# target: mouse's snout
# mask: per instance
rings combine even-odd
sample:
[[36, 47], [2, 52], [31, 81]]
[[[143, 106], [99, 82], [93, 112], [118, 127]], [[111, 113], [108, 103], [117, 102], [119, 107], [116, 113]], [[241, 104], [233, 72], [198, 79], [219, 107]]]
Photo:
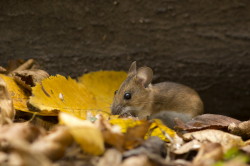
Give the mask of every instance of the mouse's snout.
[[111, 112], [113, 115], [117, 115], [121, 114], [122, 110], [122, 107], [119, 105], [112, 104], [111, 111]]

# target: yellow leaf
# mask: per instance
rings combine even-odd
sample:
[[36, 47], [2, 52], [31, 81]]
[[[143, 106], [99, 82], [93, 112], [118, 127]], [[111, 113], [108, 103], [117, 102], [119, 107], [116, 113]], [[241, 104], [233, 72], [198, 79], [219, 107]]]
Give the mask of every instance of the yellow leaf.
[[151, 136], [156, 136], [163, 140], [164, 141], [169, 142], [169, 137], [173, 138], [176, 134], [175, 131], [169, 128], [165, 125], [163, 124], [161, 120], [157, 119], [154, 119], [154, 121], [149, 128], [149, 130], [145, 137], [145, 139], [147, 139]]
[[85, 74], [79, 78], [79, 81], [85, 85], [95, 96], [97, 100], [98, 108], [104, 111], [109, 112], [110, 112], [110, 107], [112, 103], [114, 95], [114, 92], [118, 89], [122, 82], [126, 79], [127, 75], [126, 72], [120, 71], [99, 71], [97, 72], [93, 72], [86, 74]]
[[86, 111], [97, 110], [96, 100], [93, 94], [82, 84], [77, 83], [76, 81], [70, 78], [67, 79], [60, 75], [55, 76], [51, 76], [45, 79], [34, 87], [32, 89], [33, 96], [31, 96], [29, 102], [35, 107], [42, 111], [51, 112], [61, 111], [66, 112], [73, 114], [78, 117], [86, 118], [88, 112]]
[[69, 127], [69, 130], [72, 135], [77, 143], [80, 144], [80, 145], [84, 152], [86, 152], [93, 155], [101, 155], [104, 151], [104, 142], [103, 137], [101, 132], [94, 124], [87, 120], [82, 120], [71, 115], [66, 113], [60, 113], [59, 115], [59, 119], [60, 123], [64, 124]]
[[40, 110], [41, 113], [48, 114], [56, 114], [60, 111], [67, 112], [72, 114], [83, 119], [89, 119], [94, 120], [98, 115], [102, 115], [105, 119], [114, 118], [110, 114], [110, 108], [113, 98], [114, 92], [119, 86], [123, 80], [126, 76], [126, 72], [104, 71], [88, 73], [80, 78], [80, 83], [70, 78], [66, 79], [65, 77], [59, 75], [50, 77], [44, 80], [39, 84], [32, 88], [33, 96], [30, 97], [29, 103]]
[[13, 101], [14, 108], [17, 110], [25, 111], [26, 112], [30, 112], [27, 107], [28, 96], [22, 88], [16, 83], [12, 77], [6, 76], [2, 74], [0, 74], [0, 77], [3, 79], [7, 86], [7, 88], [11, 97]]
[[145, 122], [145, 120], [137, 120], [126, 118], [121, 118], [115, 119], [116, 118], [112, 119], [108, 122], [111, 122], [109, 123], [113, 125], [117, 125], [121, 128], [121, 132], [124, 133], [126, 133], [129, 127], [130, 128], [131, 128], [141, 124]]

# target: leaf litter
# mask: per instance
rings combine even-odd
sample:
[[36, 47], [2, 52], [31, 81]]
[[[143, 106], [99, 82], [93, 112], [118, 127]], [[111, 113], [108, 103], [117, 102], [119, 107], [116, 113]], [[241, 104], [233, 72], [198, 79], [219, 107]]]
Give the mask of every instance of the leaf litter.
[[12, 61], [8, 67], [0, 67], [0, 119], [0, 165], [35, 165], [39, 166], [81, 165], [95, 165], [102, 166], [117, 165], [121, 166], [136, 165], [154, 166], [159, 165], [167, 166], [188, 165], [202, 166], [217, 165], [247, 165], [250, 161], [250, 125], [249, 121], [242, 122], [236, 119], [222, 115], [206, 114], [198, 116], [186, 123], [177, 120], [175, 130], [170, 129], [157, 119], [149, 120], [141, 120], [131, 117], [124, 118], [119, 116], [111, 115], [110, 106], [113, 99], [113, 95], [127, 75], [124, 71], [101, 71], [85, 74], [76, 80], [59, 75], [51, 76], [45, 71], [40, 69], [35, 60], [31, 59], [26, 61]]

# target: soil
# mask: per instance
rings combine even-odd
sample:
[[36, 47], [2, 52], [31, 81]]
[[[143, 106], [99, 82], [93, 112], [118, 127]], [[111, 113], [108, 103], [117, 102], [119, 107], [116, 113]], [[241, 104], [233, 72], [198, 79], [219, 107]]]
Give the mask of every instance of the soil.
[[88, 0], [84, 1], [51, 1], [47, 0], [41, 1], [30, 0], [26, 1], [10, 0], [0, 2], [0, 65], [5, 66], [10, 59], [25, 59], [34, 58], [51, 74], [61, 74], [75, 77], [90, 71], [103, 70], [127, 70], [131, 62], [136, 60], [139, 66], [149, 65], [155, 72], [154, 82], [160, 82], [165, 80], [179, 82], [190, 86], [196, 89], [204, 100], [206, 112], [222, 114], [241, 119], [250, 119], [250, 81], [249, 77], [250, 71], [250, 0], [239, 0], [235, 1], [221, 0], [200, 1], [194, 0], [163, 0], [147, 1], [135, 0], [117, 1], [113, 0], [99, 1]]

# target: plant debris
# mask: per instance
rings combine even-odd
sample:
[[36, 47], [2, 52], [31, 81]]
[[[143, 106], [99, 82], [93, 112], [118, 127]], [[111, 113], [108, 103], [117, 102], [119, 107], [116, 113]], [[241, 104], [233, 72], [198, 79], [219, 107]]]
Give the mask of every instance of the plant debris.
[[45, 71], [40, 69], [34, 60], [30, 59], [26, 61], [12, 61], [7, 68], [0, 66], [0, 165], [51, 166], [83, 165], [100, 166], [128, 166], [132, 165], [151, 166], [191, 166], [208, 166], [212, 165], [221, 166], [240, 165], [244, 166], [250, 164], [250, 121], [242, 122], [236, 119], [222, 115], [206, 114], [198, 116], [187, 122], [176, 120], [176, 131], [163, 124], [159, 119], [141, 120], [135, 117], [123, 117], [111, 114], [110, 106], [113, 99], [113, 95], [127, 75], [124, 71], [101, 71], [85, 74], [76, 80], [59, 75], [51, 76]]

